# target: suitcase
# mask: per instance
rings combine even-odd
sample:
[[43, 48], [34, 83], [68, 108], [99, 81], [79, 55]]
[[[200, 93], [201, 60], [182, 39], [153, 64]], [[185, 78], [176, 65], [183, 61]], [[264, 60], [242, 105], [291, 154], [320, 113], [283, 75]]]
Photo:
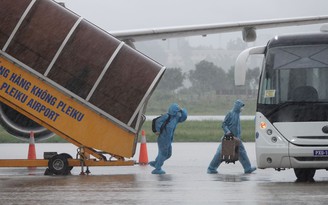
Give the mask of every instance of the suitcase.
[[222, 146], [221, 159], [222, 163], [223, 161], [227, 163], [234, 163], [239, 160], [239, 146], [240, 142], [239, 139], [233, 136], [229, 136], [225, 135], [222, 140]]

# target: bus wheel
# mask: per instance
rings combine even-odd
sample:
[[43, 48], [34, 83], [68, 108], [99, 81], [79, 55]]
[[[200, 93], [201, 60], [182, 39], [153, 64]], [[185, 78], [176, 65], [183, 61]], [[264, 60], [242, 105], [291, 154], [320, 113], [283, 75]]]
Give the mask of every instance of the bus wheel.
[[310, 182], [314, 181], [313, 177], [314, 177], [316, 170], [317, 169], [307, 168], [294, 168], [294, 172], [297, 178], [296, 182]]
[[64, 155], [55, 155], [49, 159], [48, 163], [48, 167], [51, 172], [56, 175], [67, 175], [69, 170], [67, 157]]

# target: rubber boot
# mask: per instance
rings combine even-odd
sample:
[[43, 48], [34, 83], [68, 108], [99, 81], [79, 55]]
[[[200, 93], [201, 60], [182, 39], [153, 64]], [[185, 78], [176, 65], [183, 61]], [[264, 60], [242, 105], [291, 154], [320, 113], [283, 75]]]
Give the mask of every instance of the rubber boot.
[[167, 173], [163, 170], [161, 169], [154, 169], [152, 172], [152, 174], [159, 174], [159, 175]]
[[210, 174], [217, 174], [218, 172], [217, 170], [222, 161], [221, 162], [220, 158], [222, 147], [221, 143], [218, 147], [216, 152], [207, 170], [207, 173]]
[[240, 142], [239, 156], [239, 160], [242, 165], [244, 169], [244, 173], [248, 174], [254, 172], [256, 169], [256, 167], [251, 167], [251, 164], [247, 155], [247, 153], [245, 149], [243, 144], [241, 143]]

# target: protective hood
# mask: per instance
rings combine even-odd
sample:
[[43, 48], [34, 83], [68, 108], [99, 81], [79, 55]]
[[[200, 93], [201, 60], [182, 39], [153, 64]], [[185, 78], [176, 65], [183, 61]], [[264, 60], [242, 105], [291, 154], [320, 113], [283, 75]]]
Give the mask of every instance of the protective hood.
[[239, 99], [235, 101], [232, 111], [235, 112], [240, 113], [241, 112], [241, 108], [245, 106], [244, 102], [241, 100]]
[[168, 114], [172, 116], [178, 115], [176, 114], [181, 110], [180, 106], [176, 103], [172, 103], [169, 108], [168, 110]]

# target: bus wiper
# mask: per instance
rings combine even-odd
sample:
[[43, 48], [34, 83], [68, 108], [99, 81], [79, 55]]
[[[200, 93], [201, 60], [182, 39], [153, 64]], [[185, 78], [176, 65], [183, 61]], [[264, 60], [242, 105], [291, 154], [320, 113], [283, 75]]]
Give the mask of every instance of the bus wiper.
[[276, 112], [281, 109], [290, 105], [298, 104], [301, 102], [289, 101], [291, 102], [286, 102], [282, 103], [277, 106], [267, 114], [267, 117], [269, 117]]

